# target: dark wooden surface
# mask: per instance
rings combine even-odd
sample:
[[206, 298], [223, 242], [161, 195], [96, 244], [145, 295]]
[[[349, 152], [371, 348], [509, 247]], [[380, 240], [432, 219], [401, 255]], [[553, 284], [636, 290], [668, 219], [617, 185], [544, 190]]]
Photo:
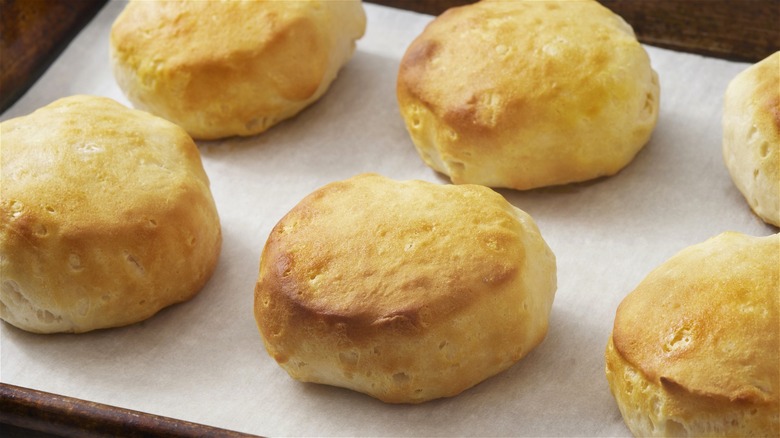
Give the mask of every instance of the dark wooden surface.
[[[780, 49], [780, 0], [599, 0], [632, 25], [642, 43], [688, 52], [742, 61], [755, 62]], [[211, 436], [235, 437], [248, 435], [158, 416], [27, 389], [0, 383], [0, 435], [5, 436], [80, 436], [164, 436], [168, 437]], [[107, 0], [0, 0], [0, 112], [4, 110], [30, 86]], [[474, 2], [470, 0], [366, 0], [375, 3], [436, 15], [451, 7]]]
[[0, 0], [0, 87], [0, 112], [4, 111], [34, 83], [72, 39], [91, 19], [108, 0]]
[[[780, 49], [780, 0], [598, 0], [604, 5], [625, 19], [634, 29], [640, 41], [647, 44], [681, 51], [740, 61], [757, 62]], [[475, 0], [366, 0], [374, 3], [437, 15], [451, 7], [471, 3]]]
[[756, 62], [765, 58], [780, 49], [780, 0], [701, 0], [669, 1], [599, 0], [606, 6], [621, 16], [632, 25], [640, 41], [647, 44], [676, 50], [741, 61]]
[[[80, 438], [101, 437], [146, 437], [151, 436], [165, 438], [213, 437], [236, 438], [256, 437], [254, 436], [232, 431], [106, 405], [53, 394], [7, 384], [0, 384], [0, 431], [5, 438], [15, 434], [19, 436], [52, 437], [76, 437]], [[219, 400], [214, 400], [215, 407], [219, 405]]]

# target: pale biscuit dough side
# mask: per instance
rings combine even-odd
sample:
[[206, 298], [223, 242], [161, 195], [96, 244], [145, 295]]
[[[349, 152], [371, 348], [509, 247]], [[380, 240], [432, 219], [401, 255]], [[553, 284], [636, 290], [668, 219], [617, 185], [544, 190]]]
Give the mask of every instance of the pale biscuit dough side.
[[777, 52], [742, 72], [731, 81], [725, 93], [723, 115], [723, 158], [734, 183], [743, 195], [753, 211], [767, 223], [780, 227], [780, 52]]

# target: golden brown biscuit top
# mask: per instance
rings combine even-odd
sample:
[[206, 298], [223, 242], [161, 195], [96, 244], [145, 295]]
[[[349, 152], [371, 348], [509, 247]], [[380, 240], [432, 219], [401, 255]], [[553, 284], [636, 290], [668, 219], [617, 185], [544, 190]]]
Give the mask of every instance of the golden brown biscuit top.
[[[130, 53], [139, 59], [152, 57], [176, 65], [184, 61], [196, 63], [200, 60], [227, 59], [231, 54], [245, 50], [253, 51], [268, 45], [274, 38], [283, 37], [285, 27], [294, 26], [295, 20], [304, 20], [306, 15], [313, 16], [323, 9], [318, 1], [139, 1], [130, 2], [112, 27], [111, 41], [124, 53]], [[311, 35], [295, 35], [299, 37], [308, 37]], [[318, 44], [314, 39], [310, 44]]]
[[557, 114], [556, 121], [569, 113], [571, 118], [596, 117], [601, 111], [604, 103], [611, 100], [621, 101], [636, 94], [638, 83], [632, 76], [638, 59], [648, 62], [646, 54], [637, 41], [630, 27], [620, 18], [593, 0], [560, 2], [544, 1], [485, 1], [449, 10], [433, 21], [411, 45], [400, 66], [398, 87], [421, 101], [446, 122], [462, 129], [493, 129], [503, 125], [518, 126], [535, 123], [540, 117], [539, 111]]
[[3, 122], [0, 126], [0, 161], [2, 165], [2, 180], [0, 210], [5, 224], [13, 225], [22, 234], [37, 231], [26, 228], [54, 226], [60, 227], [59, 232], [88, 232], [102, 224], [120, 224], [131, 219], [141, 220], [150, 213], [164, 209], [172, 190], [183, 192], [194, 184], [197, 191], [208, 190], [209, 183], [201, 163], [199, 152], [191, 138], [180, 128], [165, 120], [140, 111], [129, 109], [110, 99], [90, 96], [74, 96], [59, 100], [28, 115]]
[[778, 382], [780, 378], [780, 234], [759, 238], [728, 232], [682, 251], [651, 273], [618, 307], [613, 334], [615, 348], [629, 363], [638, 368], [651, 380], [658, 381], [669, 390], [683, 390], [704, 396], [762, 403], [778, 403]]
[[280, 291], [292, 302], [311, 313], [350, 320], [358, 325], [390, 324], [412, 329], [425, 327], [428, 317], [451, 314], [479, 296], [493, 292], [516, 276], [525, 256], [520, 237], [523, 231], [511, 205], [498, 194], [484, 187], [471, 185], [445, 186], [419, 181], [396, 182], [377, 175], [362, 175], [348, 180], [329, 184], [306, 197], [279, 222], [270, 235], [263, 255], [261, 283]]
[[[304, 1], [139, 1], [130, 2], [112, 26], [111, 37], [112, 54], [136, 71], [144, 85], [153, 88], [150, 83], [160, 78], [178, 77], [182, 80], [171, 86], [188, 88], [181, 91], [189, 102], [220, 98], [220, 84], [240, 82], [248, 72], [259, 71], [263, 77], [257, 78], [258, 83], [272, 83], [286, 99], [303, 100], [312, 95], [321, 82], [334, 37], [330, 29], [345, 25], [355, 29], [356, 35], [362, 35], [366, 21], [339, 23], [338, 10], [351, 7], [343, 2], [326, 3], [321, 1], [308, 0]], [[187, 76], [193, 74], [202, 77], [213, 77], [214, 87], [195, 87], [188, 84]], [[246, 60], [274, 61], [272, 68], [262, 65], [248, 65]], [[295, 53], [288, 52], [294, 41]]]

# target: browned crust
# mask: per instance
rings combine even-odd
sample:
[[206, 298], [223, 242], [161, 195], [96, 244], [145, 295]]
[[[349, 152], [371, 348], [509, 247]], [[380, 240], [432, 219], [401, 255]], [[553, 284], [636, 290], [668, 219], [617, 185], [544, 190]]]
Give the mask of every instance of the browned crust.
[[[508, 250], [509, 254], [491, 254], [485, 246], [478, 243], [467, 253], [457, 248], [461, 227], [456, 223], [437, 223], [435, 217], [447, 217], [455, 212], [438, 210], [434, 215], [422, 213], [415, 219], [404, 218], [392, 228], [383, 217], [405, 207], [399, 199], [408, 200], [413, 187], [407, 190], [402, 182], [391, 188], [376, 188], [380, 177], [367, 175], [356, 179], [332, 183], [306, 197], [275, 226], [268, 239], [262, 255], [261, 274], [256, 289], [258, 300], [274, 299], [281, 309], [266, 313], [260, 323], [266, 333], [274, 332], [273, 325], [281, 324], [274, 315], [276, 311], [284, 315], [283, 320], [300, 320], [302, 324], [344, 326], [350, 339], [370, 338], [390, 328], [400, 335], [418, 333], [428, 325], [430, 318], [443, 319], [455, 314], [490, 292], [484, 285], [499, 288], [513, 280], [517, 274], [517, 267], [523, 263], [523, 253], [513, 243], [512, 229], [482, 231], [474, 238]], [[466, 206], [464, 198], [450, 186], [430, 187], [442, 196], [417, 199], [423, 202], [434, 202], [435, 198], [452, 200], [465, 218], [478, 214], [488, 223], [510, 221], [510, 212], [492, 207], [479, 212]], [[405, 241], [414, 238], [422, 247], [409, 257], [399, 257]], [[337, 221], [351, 202], [354, 198], [360, 207], [353, 207], [353, 218], [346, 224]], [[466, 188], [473, 196], [494, 198], [501, 196], [481, 187]], [[447, 272], [436, 272], [437, 267], [450, 264], [450, 257], [460, 258], [461, 267]], [[312, 286], [311, 277], [325, 277], [316, 287]], [[397, 294], [388, 289], [397, 288], [406, 294]], [[358, 260], [354, 266], [346, 266], [351, 260]], [[288, 228], [306, 230], [294, 232]], [[420, 206], [424, 210], [432, 207]]]
[[685, 249], [657, 268], [621, 303], [617, 311], [612, 339], [617, 353], [649, 379], [670, 390], [684, 391], [700, 396], [739, 402], [778, 404], [778, 381], [780, 377], [779, 295], [780, 235], [758, 238], [732, 233], [725, 233], [704, 243]]

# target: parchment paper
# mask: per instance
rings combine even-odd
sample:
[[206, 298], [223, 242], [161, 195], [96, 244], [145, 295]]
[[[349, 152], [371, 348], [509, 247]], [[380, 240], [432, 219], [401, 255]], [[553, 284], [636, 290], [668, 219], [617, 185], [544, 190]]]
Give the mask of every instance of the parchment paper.
[[[517, 365], [458, 396], [415, 406], [389, 405], [352, 391], [294, 381], [265, 353], [252, 314], [253, 289], [261, 250], [273, 225], [303, 197], [319, 186], [364, 172], [377, 172], [396, 179], [421, 179], [445, 184], [449, 181], [425, 166], [415, 151], [396, 107], [395, 82], [399, 61], [409, 43], [433, 17], [367, 4], [368, 29], [354, 56], [323, 99], [298, 116], [255, 137], [198, 144], [222, 221], [224, 243], [218, 268], [207, 286], [192, 301], [168, 308], [147, 321], [132, 326], [77, 335], [33, 335], [3, 323], [0, 327], [0, 378], [3, 382], [250, 433], [277, 436], [454, 436], [629, 436], [605, 380], [603, 355], [618, 303], [655, 267], [681, 249], [730, 229], [758, 236], [778, 232], [755, 217], [729, 177], [721, 158], [721, 98], [730, 79], [748, 65], [647, 47], [662, 84], [660, 119], [651, 141], [628, 167], [615, 176], [585, 183], [523, 192], [500, 190], [507, 199], [533, 216], [557, 258], [559, 284], [546, 340]], [[125, 4], [111, 1], [82, 32], [33, 88], [2, 116], [2, 120], [26, 114], [58, 98], [79, 93], [101, 95], [129, 104], [115, 83], [108, 62], [109, 27]]]

